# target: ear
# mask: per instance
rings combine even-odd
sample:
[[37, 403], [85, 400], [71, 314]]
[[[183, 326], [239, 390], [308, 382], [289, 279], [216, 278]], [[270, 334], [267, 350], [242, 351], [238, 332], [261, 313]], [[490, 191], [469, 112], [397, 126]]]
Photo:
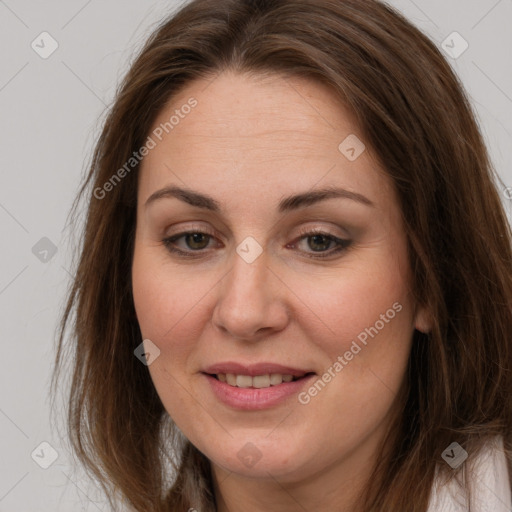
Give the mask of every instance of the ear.
[[432, 316], [430, 312], [427, 307], [419, 307], [418, 305], [414, 318], [414, 325], [415, 329], [425, 334], [431, 333], [432, 328]]

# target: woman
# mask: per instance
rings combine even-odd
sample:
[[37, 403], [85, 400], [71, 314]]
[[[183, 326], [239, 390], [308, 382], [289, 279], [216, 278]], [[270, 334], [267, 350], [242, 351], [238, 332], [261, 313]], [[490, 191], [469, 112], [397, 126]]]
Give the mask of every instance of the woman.
[[192, 0], [153, 34], [126, 77], [105, 126], [80, 196], [90, 187], [87, 221], [77, 272], [62, 321], [55, 370], [62, 362], [64, 331], [76, 307], [73, 329], [74, 369], [69, 412], [70, 436], [78, 456], [100, 481], [113, 505], [116, 495], [136, 511], [332, 510], [365, 511], [510, 510], [512, 433], [512, 269], [511, 233], [495, 186], [489, 157], [463, 89], [435, 45], [391, 8], [374, 0]]

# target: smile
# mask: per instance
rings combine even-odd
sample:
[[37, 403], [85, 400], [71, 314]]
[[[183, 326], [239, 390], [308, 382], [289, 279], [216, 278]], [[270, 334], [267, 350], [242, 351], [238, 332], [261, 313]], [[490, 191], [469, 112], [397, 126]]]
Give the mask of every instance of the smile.
[[285, 382], [291, 382], [299, 379], [302, 377], [297, 377], [292, 375], [286, 374], [285, 375], [277, 373], [253, 376], [246, 375], [226, 374], [220, 373], [214, 376], [221, 382], [224, 382], [233, 387], [246, 388], [252, 388], [261, 389], [279, 385]]
[[225, 363], [212, 366], [201, 373], [205, 376], [215, 399], [232, 408], [246, 410], [259, 410], [277, 406], [298, 393], [305, 387], [307, 382], [317, 374], [313, 372], [268, 363], [247, 366], [235, 363]]

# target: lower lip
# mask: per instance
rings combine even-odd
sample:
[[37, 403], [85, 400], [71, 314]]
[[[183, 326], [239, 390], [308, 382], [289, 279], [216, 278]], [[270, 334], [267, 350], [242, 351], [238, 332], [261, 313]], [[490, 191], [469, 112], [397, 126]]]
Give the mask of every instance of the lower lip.
[[267, 388], [239, 388], [220, 381], [214, 377], [208, 374], [204, 374], [208, 381], [213, 392], [220, 401], [229, 406], [237, 409], [248, 410], [260, 410], [269, 408], [278, 405], [282, 403], [292, 396], [299, 393], [300, 391], [315, 375], [311, 375], [292, 382], [284, 382], [276, 386], [271, 386]]

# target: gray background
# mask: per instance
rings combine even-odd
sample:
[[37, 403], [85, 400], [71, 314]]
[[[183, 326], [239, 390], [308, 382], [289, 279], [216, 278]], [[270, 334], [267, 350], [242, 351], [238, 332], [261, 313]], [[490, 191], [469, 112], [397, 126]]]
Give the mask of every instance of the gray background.
[[[0, 0], [0, 124], [1, 156], [0, 221], [2, 244], [0, 255], [0, 306], [3, 362], [0, 377], [0, 512], [73, 511], [109, 510], [98, 490], [73, 463], [66, 443], [50, 422], [48, 387], [54, 352], [55, 331], [71, 269], [71, 255], [65, 221], [100, 129], [102, 116], [112, 100], [117, 85], [134, 55], [156, 24], [178, 5], [178, 1], [154, 2], [81, 0], [57, 1]], [[509, 217], [512, 209], [512, 171], [512, 30], [512, 0], [395, 0], [391, 2], [441, 47], [444, 41], [459, 50], [462, 44], [449, 35], [456, 31], [468, 42], [469, 47], [457, 60], [448, 57], [466, 87], [477, 113], [495, 165], [503, 181], [502, 195]], [[42, 43], [39, 35], [46, 30], [58, 43], [58, 49], [45, 60], [31, 47], [33, 41], [49, 50], [49, 39]], [[41, 442], [48, 442], [58, 454], [57, 460], [46, 470], [39, 466], [51, 461], [52, 449]], [[52, 246], [58, 251], [52, 256]]]

